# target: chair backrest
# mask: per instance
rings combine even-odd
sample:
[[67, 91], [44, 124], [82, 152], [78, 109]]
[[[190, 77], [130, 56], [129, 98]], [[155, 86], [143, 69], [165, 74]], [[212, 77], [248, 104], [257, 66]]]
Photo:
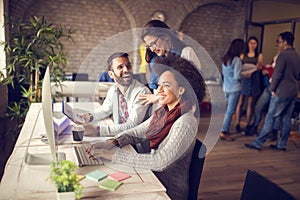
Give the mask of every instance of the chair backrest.
[[73, 73], [72, 76], [72, 81], [88, 81], [88, 74], [86, 73]]
[[204, 164], [206, 153], [206, 147], [202, 142], [197, 139], [193, 151], [191, 162], [189, 170], [189, 200], [197, 200], [199, 186]]
[[295, 199], [292, 195], [267, 178], [263, 176], [257, 172], [253, 170], [248, 170], [247, 173], [242, 193], [241, 198], [240, 200], [272, 200], [276, 199], [289, 200], [295, 200]]

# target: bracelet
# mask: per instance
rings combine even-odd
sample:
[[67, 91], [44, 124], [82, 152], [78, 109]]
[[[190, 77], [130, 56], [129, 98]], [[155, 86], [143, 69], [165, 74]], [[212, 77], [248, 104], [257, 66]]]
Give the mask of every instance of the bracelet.
[[88, 122], [94, 121], [93, 120], [94, 118], [92, 114], [90, 112], [89, 114], [89, 121]]

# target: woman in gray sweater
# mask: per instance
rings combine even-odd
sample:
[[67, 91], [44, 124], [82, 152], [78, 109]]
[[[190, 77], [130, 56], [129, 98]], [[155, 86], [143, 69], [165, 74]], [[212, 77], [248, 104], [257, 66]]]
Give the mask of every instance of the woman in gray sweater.
[[[199, 112], [199, 103], [201, 103], [206, 93], [204, 80], [196, 68], [191, 63], [180, 57], [170, 55], [166, 58], [157, 60], [155, 69], [157, 74], [161, 74], [159, 79], [157, 99], [162, 106], [147, 120], [136, 127], [123, 132], [104, 143], [97, 143], [91, 146], [90, 151], [95, 157], [103, 157], [112, 161], [112, 162], [133, 167], [151, 169], [157, 176], [167, 189], [167, 194], [173, 199], [177, 199], [181, 200], [188, 199], [189, 166], [198, 128]], [[133, 153], [117, 148], [110, 149], [112, 145], [121, 147], [128, 144], [136, 144], [147, 140], [150, 142], [150, 149], [149, 153]]]

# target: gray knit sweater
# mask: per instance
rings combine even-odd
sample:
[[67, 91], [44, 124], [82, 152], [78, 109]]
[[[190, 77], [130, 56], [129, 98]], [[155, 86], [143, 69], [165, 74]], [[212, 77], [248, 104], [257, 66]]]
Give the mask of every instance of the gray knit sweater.
[[[183, 200], [188, 198], [188, 175], [190, 162], [198, 127], [198, 121], [193, 115], [192, 110], [177, 119], [172, 126], [169, 133], [166, 137], [160, 144], [156, 150], [152, 150], [151, 153], [141, 154], [132, 153], [121, 149], [117, 150], [113, 158], [112, 162], [130, 166], [133, 167], [144, 168], [152, 170], [166, 187], [168, 195], [173, 199], [178, 199]], [[152, 117], [136, 127], [121, 133], [115, 137], [121, 146], [128, 144], [136, 144], [146, 140], [145, 135]]]

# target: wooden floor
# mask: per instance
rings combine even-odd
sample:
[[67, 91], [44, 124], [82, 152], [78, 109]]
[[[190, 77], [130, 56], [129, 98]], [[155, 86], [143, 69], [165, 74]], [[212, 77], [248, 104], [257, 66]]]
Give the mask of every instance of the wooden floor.
[[[240, 134], [236, 134], [232, 135], [237, 138], [234, 142], [218, 141], [212, 150], [207, 156], [205, 162], [199, 190], [198, 195], [198, 200], [236, 200], [240, 199], [247, 170], [249, 169], [253, 169], [268, 178], [293, 195], [296, 199], [300, 199], [300, 138], [297, 132], [297, 137], [287, 143], [287, 152], [279, 152], [269, 149], [270, 142], [266, 142], [262, 151], [251, 150], [244, 147], [244, 143], [251, 143], [255, 138], [255, 136], [246, 137]], [[200, 131], [197, 138], [203, 138], [205, 130], [205, 126], [209, 123], [209, 117], [201, 118], [200, 127]]]

